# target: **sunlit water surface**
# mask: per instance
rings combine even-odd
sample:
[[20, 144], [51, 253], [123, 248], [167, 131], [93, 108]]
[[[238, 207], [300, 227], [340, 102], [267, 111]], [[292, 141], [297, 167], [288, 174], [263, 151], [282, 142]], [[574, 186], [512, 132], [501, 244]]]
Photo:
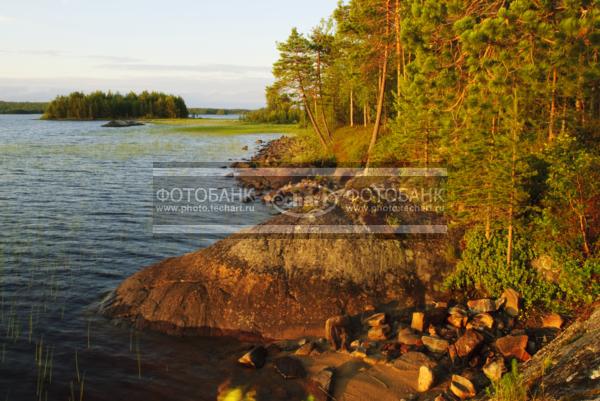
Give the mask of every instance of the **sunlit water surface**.
[[[0, 116], [0, 400], [215, 400], [217, 385], [225, 380], [237, 356], [248, 345], [229, 339], [175, 338], [153, 333], [139, 333], [126, 326], [117, 326], [95, 312], [94, 306], [124, 279], [141, 268], [165, 258], [208, 246], [221, 236], [152, 236], [152, 163], [160, 161], [203, 161], [227, 162], [249, 157], [256, 148], [257, 139], [268, 140], [281, 135], [264, 134], [231, 136], [180, 134], [167, 127], [147, 126], [122, 129], [101, 128], [101, 122], [58, 122], [37, 120], [37, 116]], [[256, 218], [266, 218], [269, 211], [264, 211]]]

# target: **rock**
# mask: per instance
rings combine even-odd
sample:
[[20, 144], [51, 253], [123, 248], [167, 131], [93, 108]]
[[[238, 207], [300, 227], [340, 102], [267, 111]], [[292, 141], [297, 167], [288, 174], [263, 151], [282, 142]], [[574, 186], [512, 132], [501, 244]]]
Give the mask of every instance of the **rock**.
[[501, 354], [505, 357], [514, 357], [518, 359], [523, 362], [531, 359], [531, 356], [527, 353], [526, 348], [528, 344], [528, 335], [523, 335], [517, 336], [509, 335], [496, 340], [496, 347]]
[[438, 353], [445, 353], [448, 349], [449, 343], [448, 341], [438, 337], [426, 336], [422, 336], [421, 339], [423, 343], [431, 352]]
[[542, 327], [545, 328], [550, 328], [561, 329], [564, 322], [562, 317], [558, 314], [556, 313], [552, 313], [543, 317], [542, 322]]
[[484, 366], [482, 370], [485, 375], [488, 379], [494, 383], [500, 380], [503, 374], [507, 371], [503, 357], [497, 357], [488, 361]]
[[504, 291], [501, 296], [500, 299], [503, 305], [505, 311], [509, 316], [514, 317], [518, 317], [520, 310], [520, 294], [516, 291], [509, 288]]
[[420, 346], [424, 344], [421, 339], [421, 335], [416, 334], [409, 328], [404, 328], [399, 330], [398, 335], [398, 343], [414, 346]]
[[259, 139], [254, 143], [258, 144], [262, 144], [265, 142], [263, 140]]
[[481, 299], [477, 300], [472, 300], [468, 301], [467, 305], [469, 309], [476, 313], [483, 313], [492, 312], [497, 310], [496, 304], [493, 300], [489, 299]]
[[452, 375], [450, 387], [451, 392], [456, 396], [462, 400], [472, 398], [476, 396], [476, 391], [474, 386], [472, 382], [468, 379], [462, 376], [456, 375]]
[[555, 339], [535, 354], [530, 361], [523, 365], [521, 370], [524, 382], [534, 392], [540, 390], [542, 385], [544, 394], [549, 395], [548, 399], [557, 400], [597, 400], [599, 395], [600, 371], [600, 311], [600, 304], [597, 300], [594, 304], [578, 310], [578, 318], [561, 332]]
[[468, 312], [464, 308], [457, 306], [450, 308], [448, 312], [449, 314], [447, 321], [454, 327], [459, 328], [459, 329], [465, 327], [468, 320]]
[[263, 367], [266, 361], [267, 351], [265, 347], [261, 346], [256, 346], [240, 358], [238, 360], [239, 363], [245, 366], [254, 368], [259, 369]]
[[417, 382], [415, 388], [416, 391], [421, 392], [425, 392], [432, 388], [435, 381], [435, 377], [434, 370], [437, 364], [426, 355], [419, 352], [408, 352], [395, 361], [393, 366], [398, 370], [418, 372], [417, 375]]
[[[137, 329], [152, 329], [171, 334], [230, 336], [251, 340], [289, 339], [324, 336], [324, 322], [332, 316], [362, 314], [366, 305], [396, 302], [409, 309], [415, 305], [411, 278], [414, 274], [415, 261], [437, 271], [431, 280], [440, 280], [451, 265], [444, 256], [449, 239], [417, 239], [413, 241], [389, 240], [359, 236], [332, 238], [319, 232], [300, 236], [284, 234], [275, 236], [251, 235], [266, 226], [298, 227], [299, 217], [281, 214], [242, 235], [233, 235], [199, 251], [168, 259], [139, 271], [122, 283], [101, 306], [101, 311], [112, 318], [131, 322]], [[329, 213], [315, 218], [314, 224], [329, 226], [344, 226], [355, 223], [342, 210], [334, 209]], [[346, 330], [347, 341], [352, 340], [353, 330]], [[427, 287], [432, 282], [421, 282]]]
[[421, 366], [419, 370], [419, 374], [418, 378], [417, 389], [418, 392], [425, 392], [431, 389], [433, 385], [435, 380], [434, 373], [432, 369], [426, 366]]
[[297, 359], [293, 357], [289, 356], [283, 356], [285, 357], [278, 358], [274, 361], [274, 365], [276, 370], [282, 375], [284, 379], [288, 379], [303, 378], [306, 376], [306, 371], [302, 363]]
[[333, 390], [333, 385], [334, 379], [335, 369], [331, 367], [327, 367], [316, 374], [310, 377], [310, 380], [314, 385], [317, 391], [315, 393], [316, 400], [321, 400], [326, 401], [332, 398]]
[[461, 329], [462, 328], [466, 326], [468, 320], [469, 319], [465, 316], [454, 314], [448, 316], [448, 323], [454, 327]]
[[390, 326], [386, 325], [382, 325], [384, 326], [376, 327], [372, 327], [368, 332], [368, 339], [372, 341], [384, 341], [388, 339], [388, 337], [390, 330]]
[[315, 348], [315, 344], [312, 342], [306, 342], [305, 344], [301, 345], [299, 349], [295, 351], [295, 355], [302, 356], [307, 356], [311, 354], [311, 353]]
[[327, 342], [331, 345], [334, 350], [343, 349], [347, 349], [347, 342], [349, 338], [350, 325], [351, 321], [349, 317], [344, 315], [343, 315], [330, 318], [326, 320], [325, 329], [325, 337]]
[[103, 127], [116, 128], [122, 128], [136, 126], [142, 126], [145, 124], [136, 121], [126, 120], [128, 121], [122, 120], [113, 120], [109, 122], [101, 126]]
[[467, 358], [480, 346], [484, 339], [483, 336], [474, 330], [467, 330], [456, 342], [454, 345], [456, 352], [457, 356], [461, 358]]
[[247, 145], [242, 147], [242, 151], [248, 151], [249, 149], [249, 148]]
[[467, 329], [472, 329], [481, 330], [486, 329], [490, 330], [493, 328], [495, 320], [489, 313], [480, 313], [473, 318], [466, 326]]
[[367, 358], [368, 354], [368, 351], [366, 347], [362, 346], [359, 346], [361, 347], [357, 347], [353, 352], [352, 350], [351, 356], [361, 359]]
[[421, 332], [423, 332], [425, 328], [425, 314], [422, 312], [414, 312], [412, 315], [411, 328], [416, 331]]
[[367, 318], [366, 321], [367, 325], [371, 327], [376, 327], [381, 326], [385, 324], [387, 320], [387, 317], [385, 313], [376, 313]]

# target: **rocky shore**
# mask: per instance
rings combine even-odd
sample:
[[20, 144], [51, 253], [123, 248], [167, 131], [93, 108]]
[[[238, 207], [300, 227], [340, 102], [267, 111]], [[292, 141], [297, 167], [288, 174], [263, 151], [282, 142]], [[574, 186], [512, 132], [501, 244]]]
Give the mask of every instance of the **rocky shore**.
[[[596, 305], [563, 332], [565, 321], [560, 315], [552, 313], [527, 319], [520, 310], [521, 299], [515, 291], [508, 289], [499, 300], [481, 299], [462, 304], [439, 302], [429, 304], [412, 312], [388, 313], [375, 310], [364, 313], [361, 319], [344, 316], [331, 317], [323, 329], [324, 337], [258, 345], [240, 357], [238, 363], [255, 373], [250, 375], [238, 373], [220, 389], [220, 399], [225, 399], [236, 391], [250, 392], [260, 399], [305, 399], [309, 395], [318, 400], [420, 400], [453, 401], [472, 399], [490, 399], [486, 389], [503, 386], [499, 380], [517, 363], [523, 373], [514, 377], [513, 394], [533, 394], [540, 400], [596, 400], [600, 394], [600, 347], [595, 340], [600, 333], [600, 306]], [[519, 400], [524, 398], [501, 398], [508, 400]]]
[[[596, 344], [600, 318], [597, 306], [561, 334], [566, 324], [563, 317], [555, 314], [531, 317], [522, 313], [520, 295], [508, 287], [500, 299], [465, 299], [463, 294], [449, 294], [441, 291], [441, 282], [456, 262], [458, 236], [451, 233], [443, 237], [381, 239], [376, 237], [342, 238], [313, 233], [299, 237], [234, 235], [202, 250], [166, 260], [142, 270], [123, 282], [102, 305], [102, 312], [114, 319], [128, 322], [140, 329], [150, 329], [178, 335], [212, 335], [233, 336], [254, 343], [219, 389], [219, 399], [304, 400], [311, 396], [318, 400], [422, 400], [451, 401], [474, 398], [487, 399], [486, 390], [510, 370], [512, 359], [521, 364], [525, 374], [519, 384], [534, 391], [550, 391], [544, 399], [596, 399], [598, 386], [600, 353]], [[313, 184], [300, 177], [295, 182], [252, 177], [239, 179], [243, 185], [255, 188], [262, 197], [269, 197], [275, 189], [287, 192], [314, 190]], [[281, 155], [293, 146], [293, 139], [283, 138], [266, 146], [251, 160], [235, 167], [276, 166], [281, 162]], [[314, 225], [346, 225], [384, 216], [356, 216], [337, 210], [312, 219]], [[300, 223], [298, 216], [282, 214], [263, 224], [293, 226]], [[568, 385], [577, 386], [576, 393], [589, 398], [564, 398]], [[328, 183], [335, 190], [353, 185], [352, 181]]]

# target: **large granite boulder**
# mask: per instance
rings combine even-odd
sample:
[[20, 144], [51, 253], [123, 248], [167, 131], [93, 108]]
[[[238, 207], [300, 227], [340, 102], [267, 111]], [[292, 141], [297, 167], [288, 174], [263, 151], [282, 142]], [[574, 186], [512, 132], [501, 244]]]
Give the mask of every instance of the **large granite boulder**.
[[[398, 307], [408, 308], [424, 302], [424, 290], [440, 280], [453, 261], [447, 260], [449, 242], [447, 238], [420, 238], [385, 240], [376, 237], [344, 238], [313, 234], [300, 237], [281, 236], [275, 237], [244, 235], [232, 236], [205, 249], [178, 257], [171, 258], [146, 268], [124, 281], [103, 305], [104, 312], [113, 317], [131, 321], [137, 328], [151, 328], [173, 334], [232, 335], [248, 338], [282, 339], [324, 335], [325, 321], [331, 316], [360, 314], [368, 306], [377, 306], [395, 303]], [[316, 224], [345, 224], [350, 223], [343, 214], [335, 212], [320, 217]], [[297, 218], [281, 214], [266, 224], [297, 224]]]

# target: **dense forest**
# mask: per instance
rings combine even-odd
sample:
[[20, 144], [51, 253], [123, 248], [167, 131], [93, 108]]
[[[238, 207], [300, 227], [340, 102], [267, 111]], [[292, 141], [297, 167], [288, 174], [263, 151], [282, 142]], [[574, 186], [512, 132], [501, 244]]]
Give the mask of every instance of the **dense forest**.
[[190, 115], [224, 115], [222, 116], [229, 115], [241, 115], [251, 111], [247, 109], [230, 109], [208, 108], [188, 108]]
[[518, 289], [528, 302], [559, 308], [598, 298], [600, 266], [600, 145], [600, 2], [591, 0], [353, 0], [340, 3], [332, 15], [306, 34], [293, 29], [288, 39], [278, 44], [280, 56], [273, 68], [275, 83], [267, 89], [267, 108], [254, 115], [256, 120], [291, 121], [305, 118], [314, 133], [307, 147], [318, 148], [321, 155], [331, 155], [342, 135], [353, 135], [354, 130], [365, 136], [358, 160], [367, 166], [382, 162], [427, 166], [446, 166], [449, 170], [447, 209], [450, 226], [464, 231], [462, 259], [446, 286], [457, 289], [482, 292], [496, 296], [509, 285]]
[[122, 95], [118, 93], [96, 91], [87, 95], [80, 92], [74, 92], [67, 96], [59, 96], [49, 104], [44, 115], [45, 119], [71, 119], [78, 120], [136, 118], [188, 118], [188, 112], [185, 102], [181, 97], [155, 92], [144, 91], [138, 95], [132, 92], [126, 95]]
[[39, 102], [10, 102], [0, 101], [0, 114], [43, 114], [49, 103]]

